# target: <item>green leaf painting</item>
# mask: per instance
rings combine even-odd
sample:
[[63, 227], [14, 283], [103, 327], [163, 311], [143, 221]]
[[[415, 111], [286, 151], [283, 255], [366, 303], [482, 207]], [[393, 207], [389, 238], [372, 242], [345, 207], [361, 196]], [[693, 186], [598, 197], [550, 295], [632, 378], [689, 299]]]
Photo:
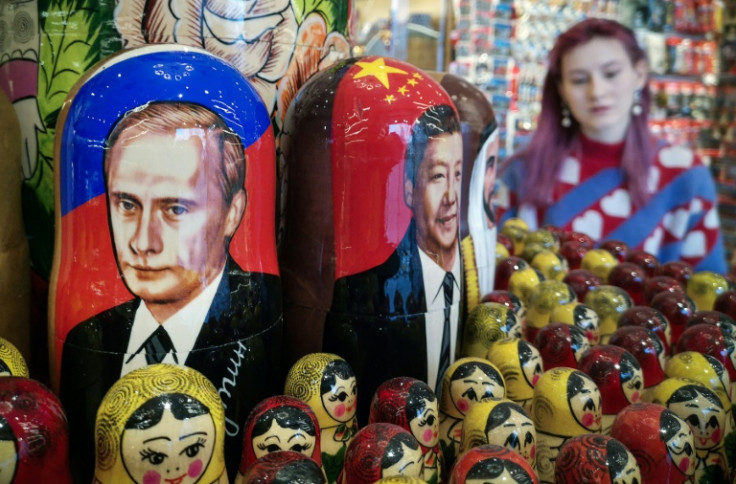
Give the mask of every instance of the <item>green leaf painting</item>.
[[300, 24], [306, 15], [313, 12], [319, 12], [325, 20], [329, 30], [338, 32], [347, 35], [348, 18], [349, 0], [293, 0], [292, 4], [296, 14], [296, 20]]

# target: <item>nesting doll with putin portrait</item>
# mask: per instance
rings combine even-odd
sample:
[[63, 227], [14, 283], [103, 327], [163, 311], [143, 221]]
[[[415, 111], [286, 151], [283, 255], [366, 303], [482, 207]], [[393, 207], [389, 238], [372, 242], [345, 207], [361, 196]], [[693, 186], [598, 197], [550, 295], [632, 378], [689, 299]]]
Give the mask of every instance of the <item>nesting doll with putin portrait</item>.
[[282, 141], [285, 163], [284, 235], [279, 241], [279, 260], [284, 282], [285, 321], [289, 356], [294, 357], [319, 350], [341, 355], [352, 367], [361, 386], [358, 409], [360, 422], [366, 422], [371, 397], [380, 384], [395, 376], [407, 376], [427, 382], [439, 396], [442, 375], [455, 358], [462, 293], [462, 276], [459, 243], [459, 226], [463, 156], [460, 120], [448, 93], [427, 74], [406, 63], [389, 58], [368, 56], [346, 60], [314, 76], [305, 84], [287, 113]]
[[152, 45], [124, 51], [97, 64], [74, 87], [61, 114], [57, 142], [56, 236], [49, 319], [52, 374], [70, 422], [72, 465], [75, 479], [86, 482], [94, 450], [93, 441], [95, 414], [108, 388], [128, 372], [159, 362], [195, 368], [214, 384], [224, 403], [229, 473], [232, 479], [237, 471], [243, 439], [242, 426], [251, 409], [265, 397], [278, 393], [282, 331], [281, 295], [276, 254], [274, 213], [276, 184], [273, 134], [269, 113], [251, 84], [229, 64], [205, 51], [173, 45]]

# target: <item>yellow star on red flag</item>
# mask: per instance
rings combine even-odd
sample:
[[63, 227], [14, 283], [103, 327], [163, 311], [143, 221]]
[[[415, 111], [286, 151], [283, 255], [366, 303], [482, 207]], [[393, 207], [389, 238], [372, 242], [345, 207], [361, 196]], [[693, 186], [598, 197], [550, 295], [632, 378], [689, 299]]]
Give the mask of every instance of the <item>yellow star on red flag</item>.
[[383, 58], [378, 58], [371, 62], [356, 62], [356, 65], [360, 66], [362, 70], [355, 74], [353, 78], [356, 79], [371, 76], [375, 77], [386, 89], [390, 88], [388, 74], [402, 74], [407, 75], [407, 72], [397, 68], [386, 65]]

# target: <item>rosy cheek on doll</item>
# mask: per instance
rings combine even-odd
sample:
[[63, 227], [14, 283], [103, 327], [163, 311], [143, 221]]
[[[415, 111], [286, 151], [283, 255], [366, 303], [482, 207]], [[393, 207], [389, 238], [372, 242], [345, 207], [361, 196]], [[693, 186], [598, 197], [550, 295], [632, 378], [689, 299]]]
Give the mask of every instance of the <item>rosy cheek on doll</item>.
[[591, 413], [586, 413], [583, 415], [582, 422], [584, 427], [588, 428], [592, 427], [591, 426], [594, 422], [594, 415]]
[[711, 436], [712, 440], [714, 443], [718, 443], [719, 442], [721, 437], [721, 433], [720, 429], [715, 429], [712, 434]]
[[143, 484], [160, 484], [161, 480], [161, 475], [156, 471], [148, 471], [144, 474], [143, 479]]
[[541, 375], [535, 374], [532, 379], [532, 385], [535, 387]]
[[339, 418], [344, 417], [342, 416], [346, 413], [346, 409], [345, 404], [339, 404], [335, 409], [335, 416]]
[[535, 458], [536, 452], [536, 445], [533, 445], [530, 452], [530, 458], [533, 459]]
[[458, 400], [457, 405], [458, 409], [463, 413], [467, 412], [469, 408], [469, 404], [467, 400], [461, 398], [461, 399]]
[[189, 477], [194, 478], [198, 477], [202, 472], [204, 466], [202, 460], [198, 459], [189, 464], [188, 473]]
[[429, 442], [431, 441], [433, 437], [433, 433], [432, 429], [426, 429], [423, 435], [423, 439], [425, 442]]
[[682, 459], [682, 460], [679, 467], [683, 473], [686, 473], [688, 471], [690, 464], [690, 462], [688, 458], [686, 457]]

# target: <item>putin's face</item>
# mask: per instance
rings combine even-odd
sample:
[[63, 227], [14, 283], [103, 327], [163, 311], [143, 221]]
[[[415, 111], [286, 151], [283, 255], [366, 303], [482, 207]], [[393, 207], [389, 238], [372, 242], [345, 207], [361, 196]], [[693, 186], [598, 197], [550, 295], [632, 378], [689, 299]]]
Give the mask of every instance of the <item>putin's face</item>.
[[424, 156], [416, 172], [414, 185], [408, 179], [405, 183], [405, 196], [407, 204], [411, 207], [417, 230], [417, 246], [444, 267], [449, 256], [451, 263], [457, 244], [462, 161], [462, 139], [459, 132], [432, 137], [428, 142]]
[[133, 127], [125, 131], [112, 148], [108, 158], [107, 183], [110, 223], [118, 266], [127, 287], [134, 294], [144, 300], [159, 320], [155, 307], [164, 310], [163, 317], [171, 315], [196, 297], [221, 271], [226, 261], [227, 242], [239, 224], [245, 206], [245, 193], [240, 191], [229, 205], [226, 201], [218, 174], [221, 154], [213, 141], [200, 128], [181, 129], [169, 134], [155, 134]]

